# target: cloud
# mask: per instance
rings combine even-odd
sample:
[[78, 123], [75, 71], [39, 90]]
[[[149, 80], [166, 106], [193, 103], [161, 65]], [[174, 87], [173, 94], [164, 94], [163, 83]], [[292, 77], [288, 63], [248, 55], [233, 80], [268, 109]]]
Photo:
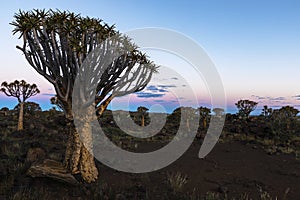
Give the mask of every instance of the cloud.
[[168, 92], [168, 91], [164, 89], [160, 89], [157, 91], [162, 92]]
[[174, 88], [178, 86], [172, 85], [158, 85], [158, 87], [164, 88], [168, 89], [166, 88]]
[[55, 96], [57, 94], [51, 93], [43, 93], [40, 95], [49, 96]]
[[267, 97], [256, 97], [261, 100], [267, 99]]
[[157, 86], [151, 85], [149, 86], [145, 89], [152, 91], [159, 91], [159, 88], [155, 87]]
[[300, 100], [300, 95], [296, 95], [291, 97], [295, 98], [296, 100]]
[[278, 101], [282, 101], [287, 99], [284, 97], [274, 97], [266, 96], [268, 97], [262, 96], [252, 95], [250, 96], [259, 100], [265, 100]]
[[167, 101], [164, 100], [154, 100], [154, 102], [162, 103]]
[[251, 95], [251, 97], [256, 98], [260, 100], [268, 99], [269, 97], [260, 96], [256, 95]]
[[269, 98], [270, 100], [275, 101], [282, 101], [287, 99], [284, 97], [277, 97], [275, 98]]
[[152, 93], [148, 92], [140, 92], [136, 93], [138, 98], [154, 98], [163, 97], [165, 94]]

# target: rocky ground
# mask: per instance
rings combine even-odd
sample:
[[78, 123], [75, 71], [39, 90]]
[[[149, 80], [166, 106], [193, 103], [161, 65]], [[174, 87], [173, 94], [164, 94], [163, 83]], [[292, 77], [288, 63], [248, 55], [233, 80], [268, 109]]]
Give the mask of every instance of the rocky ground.
[[[66, 137], [63, 133], [65, 125], [60, 114], [56, 113], [44, 113], [43, 116], [36, 116], [25, 122], [26, 131], [20, 132], [14, 131], [16, 117], [2, 117], [0, 123], [1, 128], [0, 155], [0, 199], [251, 199], [300, 199], [300, 163], [297, 151], [267, 151], [273, 149], [274, 143], [268, 142], [269, 146], [250, 137], [246, 139], [226, 133], [208, 156], [203, 159], [198, 159], [198, 153], [201, 146], [201, 139], [196, 139], [192, 145], [182, 157], [164, 169], [149, 173], [141, 174], [133, 174], [116, 171], [98, 162], [97, 163], [100, 174], [98, 182], [90, 185], [84, 184], [74, 185], [47, 178], [34, 178], [28, 175], [28, 170], [34, 161], [49, 159], [62, 161], [65, 149]], [[164, 145], [162, 137], [150, 142], [142, 142], [137, 146], [131, 141], [124, 140], [122, 144], [127, 149], [135, 148], [140, 152], [145, 152]], [[108, 131], [114, 127], [109, 127]]]

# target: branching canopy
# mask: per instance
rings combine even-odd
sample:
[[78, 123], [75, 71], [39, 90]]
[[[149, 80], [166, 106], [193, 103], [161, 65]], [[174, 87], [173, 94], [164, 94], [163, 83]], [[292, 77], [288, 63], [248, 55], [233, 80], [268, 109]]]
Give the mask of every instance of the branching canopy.
[[258, 103], [250, 100], [240, 100], [234, 105], [236, 105], [239, 111], [238, 114], [243, 117], [247, 117], [249, 116], [251, 112], [255, 110]]
[[1, 85], [0, 91], [1, 91], [7, 95], [8, 96], [16, 97], [17, 98], [19, 103], [25, 102], [28, 99], [33, 96], [34, 96], [40, 92], [36, 84], [34, 84], [30, 85], [23, 80], [20, 81], [16, 80], [15, 81], [8, 84], [7, 82], [3, 82]]
[[[77, 76], [84, 61], [91, 52], [98, 48], [102, 50], [97, 62], [84, 74], [96, 76], [100, 69], [106, 69], [100, 79], [92, 78], [89, 79], [91, 85], [97, 84], [95, 101], [96, 106], [105, 105], [114, 97], [124, 95], [141, 90], [147, 85], [150, 80], [152, 73], [156, 72], [157, 68], [153, 63], [149, 61], [145, 54], [141, 53], [136, 45], [131, 40], [114, 29], [114, 26], [109, 26], [100, 19], [85, 17], [67, 11], [41, 10], [34, 10], [28, 12], [20, 11], [14, 15], [14, 21], [10, 24], [14, 26], [13, 34], [20, 34], [20, 38], [23, 38], [23, 45], [16, 47], [23, 52], [28, 63], [40, 74], [53, 84], [57, 94], [57, 98], [61, 101], [65, 108], [69, 106], [72, 101], [72, 93], [76, 76]], [[117, 59], [107, 63], [107, 58], [116, 53], [112, 51], [124, 52]], [[85, 87], [85, 94], [87, 94], [91, 88]], [[128, 87], [134, 80], [135, 84]], [[103, 64], [108, 67], [103, 68]], [[83, 102], [85, 97], [82, 96]], [[113, 46], [118, 48], [110, 48]], [[114, 95], [111, 91], [115, 91]]]

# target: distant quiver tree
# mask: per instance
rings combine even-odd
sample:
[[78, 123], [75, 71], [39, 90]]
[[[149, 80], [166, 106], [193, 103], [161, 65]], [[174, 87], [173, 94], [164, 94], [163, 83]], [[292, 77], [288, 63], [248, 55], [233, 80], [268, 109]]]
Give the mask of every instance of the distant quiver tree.
[[36, 84], [31, 84], [25, 82], [27, 81], [21, 80], [22, 81], [15, 80], [15, 81], [10, 83], [4, 82], [1, 85], [0, 91], [4, 93], [5, 95], [10, 96], [17, 98], [17, 99], [19, 103], [19, 116], [17, 129], [18, 131], [23, 130], [24, 106], [25, 101], [31, 97], [34, 96], [40, 92]]

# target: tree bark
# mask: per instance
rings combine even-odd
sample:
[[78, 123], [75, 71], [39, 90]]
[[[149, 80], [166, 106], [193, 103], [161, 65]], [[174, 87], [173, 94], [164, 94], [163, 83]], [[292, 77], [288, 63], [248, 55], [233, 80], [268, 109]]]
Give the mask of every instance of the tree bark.
[[203, 128], [206, 129], [207, 125], [206, 118], [204, 118], [203, 121]]
[[141, 124], [142, 127], [146, 126], [145, 125], [145, 119], [144, 115], [142, 115]]
[[[95, 164], [94, 159], [93, 153], [92, 136], [91, 128], [90, 124], [88, 120], [84, 121], [83, 119], [80, 127], [75, 127], [73, 121], [69, 120], [68, 127], [69, 133], [69, 137], [66, 150], [65, 159], [65, 165], [68, 170], [73, 174], [81, 174], [82, 178], [88, 183], [96, 181], [98, 177], [98, 171]], [[80, 133], [80, 136], [77, 131], [77, 129]]]
[[187, 129], [190, 133], [190, 126], [189, 119], [186, 119], [186, 123]]
[[18, 121], [18, 125], [17, 130], [19, 131], [23, 130], [23, 122], [24, 108], [24, 102], [20, 102], [19, 105], [20, 103], [19, 117]]

